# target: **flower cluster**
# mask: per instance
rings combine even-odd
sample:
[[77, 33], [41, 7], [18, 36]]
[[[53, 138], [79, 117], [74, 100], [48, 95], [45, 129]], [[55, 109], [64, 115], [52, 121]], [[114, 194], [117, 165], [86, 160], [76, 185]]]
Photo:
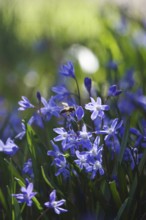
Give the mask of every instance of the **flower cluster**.
[[[68, 90], [67, 85], [57, 85], [51, 88], [54, 93], [47, 101], [38, 91], [36, 96], [39, 104], [32, 104], [26, 97], [22, 96], [22, 100], [18, 102], [19, 104], [19, 111], [26, 111], [31, 108], [33, 113], [26, 123], [22, 123], [22, 131], [14, 138], [21, 140], [26, 137], [29, 148], [29, 157], [23, 164], [22, 175], [30, 180], [26, 182], [26, 187], [22, 186], [19, 194], [12, 194], [18, 201], [18, 203], [25, 203], [29, 206], [32, 206], [32, 201], [39, 203], [37, 196], [47, 209], [39, 217], [45, 215], [46, 211], [52, 209], [58, 214], [65, 213], [72, 210], [63, 209], [62, 205], [66, 202], [67, 207], [76, 206], [77, 200], [84, 201], [89, 204], [89, 209], [84, 207], [88, 206], [83, 204], [84, 210], [88, 212], [96, 208], [96, 196], [90, 199], [91, 194], [99, 185], [101, 192], [105, 190], [101, 183], [104, 182], [104, 186], [111, 189], [108, 196], [113, 201], [114, 198], [119, 201], [123, 198], [116, 197], [120, 188], [128, 195], [131, 182], [132, 174], [130, 174], [136, 170], [139, 176], [140, 169], [144, 163], [142, 161], [144, 156], [146, 145], [146, 121], [143, 119], [138, 121], [140, 125], [136, 126], [137, 122], [130, 125], [130, 115], [134, 113], [138, 106], [140, 110], [141, 114], [146, 110], [145, 97], [142, 91], [136, 87], [133, 77], [133, 70], [127, 71], [124, 76], [116, 86], [116, 84], [108, 85], [106, 96], [102, 96], [102, 92], [92, 94], [92, 79], [87, 77], [84, 80], [84, 86], [90, 98], [87, 102], [81, 105], [81, 95], [73, 64], [70, 60], [66, 65], [61, 66], [59, 73], [63, 76], [75, 81], [78, 93], [73, 98], [73, 92]], [[18, 148], [11, 139], [8, 139], [5, 145], [1, 140], [0, 145], [0, 150], [11, 155], [15, 154]], [[48, 203], [44, 200], [43, 188], [39, 193], [37, 187], [39, 180], [42, 184], [43, 179], [51, 190]], [[114, 62], [110, 62], [107, 66], [112, 71], [117, 71], [118, 67]], [[88, 183], [84, 190], [88, 192], [87, 198], [83, 195], [82, 186], [84, 181]], [[127, 181], [126, 186], [121, 186], [121, 176]], [[56, 192], [65, 198], [56, 201]], [[63, 188], [69, 186], [70, 191], [68, 195]], [[35, 185], [37, 193], [32, 191]], [[36, 181], [38, 174], [41, 178]], [[119, 170], [123, 174], [117, 174]], [[104, 197], [104, 195], [98, 194], [98, 196]], [[52, 128], [51, 132], [47, 128]], [[52, 125], [53, 118], [55, 123]], [[38, 140], [41, 135], [42, 139]], [[37, 170], [35, 166], [39, 166]], [[46, 133], [48, 139], [46, 140]], [[78, 187], [76, 190], [76, 183]]]

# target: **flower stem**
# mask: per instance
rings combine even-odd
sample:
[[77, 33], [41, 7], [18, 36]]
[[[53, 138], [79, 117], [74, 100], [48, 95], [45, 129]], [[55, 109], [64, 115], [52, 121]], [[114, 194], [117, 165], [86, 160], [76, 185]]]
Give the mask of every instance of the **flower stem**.
[[77, 77], [74, 78], [76, 83], [78, 95], [79, 101], [79, 105], [81, 105], [81, 97], [79, 87], [78, 82], [76, 78]]
[[48, 207], [44, 212], [40, 213], [42, 214], [36, 219], [39, 220], [46, 214], [49, 209]]

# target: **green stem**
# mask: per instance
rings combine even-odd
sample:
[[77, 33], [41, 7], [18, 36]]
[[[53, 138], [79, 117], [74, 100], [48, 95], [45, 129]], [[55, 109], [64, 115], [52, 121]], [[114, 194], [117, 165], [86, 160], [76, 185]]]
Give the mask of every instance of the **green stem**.
[[36, 219], [39, 220], [46, 214], [46, 213], [49, 209], [48, 207], [44, 212], [40, 213], [42, 214]]
[[24, 203], [20, 211], [22, 213], [26, 205], [25, 203]]
[[81, 97], [79, 87], [78, 82], [76, 78], [77, 77], [74, 78], [76, 83], [78, 95], [79, 101], [79, 105], [81, 105]]

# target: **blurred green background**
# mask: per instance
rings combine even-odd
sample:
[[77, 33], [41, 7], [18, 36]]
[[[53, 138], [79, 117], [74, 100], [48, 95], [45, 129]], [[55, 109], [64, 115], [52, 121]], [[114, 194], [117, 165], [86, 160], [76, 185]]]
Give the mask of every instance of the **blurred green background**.
[[4, 0], [0, 2], [0, 96], [5, 98], [10, 103], [16, 105], [22, 95], [33, 98], [38, 90], [46, 97], [50, 95], [50, 88], [57, 83], [57, 73], [59, 65], [69, 60], [74, 61], [76, 72], [79, 82], [83, 84], [83, 78], [87, 75], [100, 84], [106, 80], [107, 63], [112, 59], [119, 64], [119, 70], [118, 74], [122, 75], [127, 69], [132, 67], [136, 70], [138, 83], [143, 83], [145, 79], [146, 44], [145, 23], [142, 17], [133, 15], [124, 7], [119, 7], [114, 4], [108, 4], [108, 0], [104, 5], [100, 1], [90, 0], [28, 0]]

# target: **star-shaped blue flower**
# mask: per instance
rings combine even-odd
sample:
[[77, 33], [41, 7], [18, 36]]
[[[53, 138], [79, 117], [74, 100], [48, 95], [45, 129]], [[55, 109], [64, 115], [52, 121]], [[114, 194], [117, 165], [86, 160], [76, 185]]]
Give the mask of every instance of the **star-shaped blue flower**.
[[67, 212], [67, 210], [63, 208], [59, 207], [61, 206], [66, 202], [64, 201], [66, 200], [62, 199], [58, 201], [56, 201], [56, 190], [54, 190], [50, 193], [49, 200], [49, 201], [44, 203], [45, 206], [49, 208], [53, 208], [56, 214], [61, 214], [63, 212]]
[[23, 96], [22, 95], [22, 100], [21, 100], [17, 103], [21, 106], [17, 109], [20, 111], [23, 111], [29, 108], [34, 108], [34, 105], [32, 105], [27, 97]]
[[92, 120], [95, 120], [97, 117], [98, 116], [101, 118], [105, 117], [104, 116], [104, 111], [108, 111], [109, 110], [109, 106], [107, 105], [102, 105], [102, 102], [100, 96], [99, 98], [98, 96], [96, 101], [91, 97], [90, 96], [91, 102], [89, 102], [89, 103], [85, 105], [85, 109], [90, 110], [92, 112], [91, 117]]
[[73, 63], [70, 61], [68, 61], [67, 64], [62, 65], [59, 70], [59, 72], [62, 76], [63, 75], [67, 77], [70, 77], [75, 78], [75, 73]]
[[18, 201], [18, 203], [24, 203], [24, 201], [27, 205], [28, 206], [32, 206], [32, 199], [37, 193], [38, 192], [33, 192], [33, 183], [29, 183], [26, 187], [21, 187], [21, 192], [23, 193], [16, 194], [12, 194], [12, 196], [14, 196]]

